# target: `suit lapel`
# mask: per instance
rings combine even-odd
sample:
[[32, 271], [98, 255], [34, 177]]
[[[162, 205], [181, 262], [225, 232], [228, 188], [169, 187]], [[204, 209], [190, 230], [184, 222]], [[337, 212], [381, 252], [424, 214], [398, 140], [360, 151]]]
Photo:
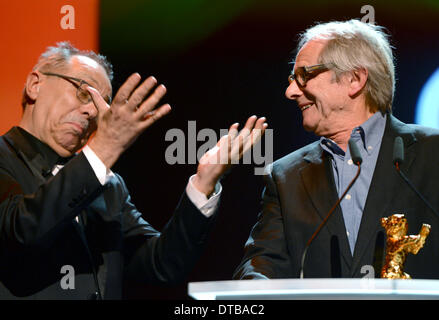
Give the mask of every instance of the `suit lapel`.
[[363, 212], [359, 233], [356, 243], [353, 260], [352, 271], [352, 276], [359, 265], [361, 259], [369, 247], [373, 248], [370, 243], [371, 241], [375, 242], [374, 236], [380, 227], [380, 217], [391, 215], [392, 203], [395, 203], [398, 194], [394, 191], [401, 182], [401, 178], [399, 177], [393, 164], [393, 147], [394, 141], [397, 136], [402, 136], [405, 147], [405, 160], [402, 167], [404, 171], [408, 169], [412, 163], [415, 157], [414, 148], [410, 148], [416, 140], [411, 129], [407, 126], [392, 116], [388, 115], [385, 132], [382, 141], [379, 154]]
[[[335, 186], [331, 161], [329, 157], [325, 154], [319, 144], [317, 143], [315, 147], [303, 158], [310, 163], [300, 170], [302, 181], [311, 200], [322, 220], [326, 217], [329, 211], [337, 201], [338, 197]], [[349, 267], [352, 263], [352, 259], [346, 234], [346, 231], [340, 206], [338, 206], [324, 228], [328, 229], [330, 233], [336, 235], [339, 240], [341, 255]]]
[[46, 179], [43, 175], [43, 172], [46, 172], [51, 169], [41, 155], [35, 151], [25, 138], [21, 134], [15, 126], [8, 132], [3, 136], [8, 143], [14, 149], [17, 154], [32, 173], [34, 177], [37, 181], [37, 185], [44, 183]]

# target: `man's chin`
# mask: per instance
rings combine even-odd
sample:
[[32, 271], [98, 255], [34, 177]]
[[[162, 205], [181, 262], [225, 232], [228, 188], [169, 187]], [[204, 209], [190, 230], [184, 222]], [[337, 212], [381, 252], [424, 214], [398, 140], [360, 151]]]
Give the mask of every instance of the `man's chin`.
[[64, 138], [57, 141], [57, 145], [55, 150], [59, 155], [63, 157], [67, 157], [72, 155], [82, 148], [86, 143], [88, 139], [85, 138], [81, 139], [76, 136], [74, 136], [69, 139]]
[[316, 128], [316, 126], [312, 124], [308, 123], [304, 121], [303, 122], [303, 127], [305, 131], [310, 132], [315, 132]]

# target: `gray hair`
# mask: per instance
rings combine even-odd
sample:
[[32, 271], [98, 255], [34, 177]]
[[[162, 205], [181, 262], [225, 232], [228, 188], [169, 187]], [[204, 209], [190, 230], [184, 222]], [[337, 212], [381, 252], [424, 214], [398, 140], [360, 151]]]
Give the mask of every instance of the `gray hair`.
[[[114, 76], [112, 64], [109, 62], [105, 56], [96, 53], [90, 50], [80, 50], [76, 48], [68, 41], [59, 42], [54, 46], [48, 47], [45, 52], [41, 54], [36, 65], [34, 66], [33, 70], [39, 70], [47, 72], [52, 71], [55, 69], [62, 69], [67, 67], [68, 63], [72, 57], [78, 55], [87, 57], [95, 61], [103, 67], [110, 81], [112, 81]], [[22, 103], [23, 111], [30, 100], [26, 93], [25, 87], [23, 91]]]
[[385, 32], [383, 27], [361, 22], [354, 19], [343, 22], [339, 21], [317, 24], [300, 35], [296, 55], [308, 41], [317, 39], [328, 40], [319, 57], [319, 63], [333, 63], [337, 81], [343, 73], [350, 72], [362, 68], [368, 69], [368, 78], [365, 87], [365, 92], [366, 104], [373, 109], [377, 109], [383, 113], [392, 111], [392, 105], [395, 89], [395, 73], [394, 60], [392, 52], [392, 48], [389, 42], [389, 35]]

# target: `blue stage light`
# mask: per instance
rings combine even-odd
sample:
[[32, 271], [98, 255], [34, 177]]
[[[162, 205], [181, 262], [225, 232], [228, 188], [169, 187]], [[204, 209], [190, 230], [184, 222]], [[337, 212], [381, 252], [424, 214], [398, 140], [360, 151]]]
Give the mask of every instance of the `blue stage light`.
[[439, 67], [430, 77], [424, 85], [420, 93], [417, 103], [415, 113], [415, 123], [426, 126], [437, 128], [439, 129]]

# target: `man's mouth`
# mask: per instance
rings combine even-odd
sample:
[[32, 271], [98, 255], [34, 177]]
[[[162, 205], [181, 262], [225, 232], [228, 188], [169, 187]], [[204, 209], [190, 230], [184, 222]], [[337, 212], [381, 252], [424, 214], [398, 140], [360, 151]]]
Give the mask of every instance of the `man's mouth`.
[[302, 112], [307, 109], [311, 107], [312, 105], [312, 103], [310, 104], [305, 105], [300, 108]]
[[78, 131], [79, 135], [82, 135], [85, 130], [85, 128], [84, 128], [79, 124], [75, 122], [68, 122], [72, 125], [74, 125], [72, 126], [78, 130], [75, 131]]

